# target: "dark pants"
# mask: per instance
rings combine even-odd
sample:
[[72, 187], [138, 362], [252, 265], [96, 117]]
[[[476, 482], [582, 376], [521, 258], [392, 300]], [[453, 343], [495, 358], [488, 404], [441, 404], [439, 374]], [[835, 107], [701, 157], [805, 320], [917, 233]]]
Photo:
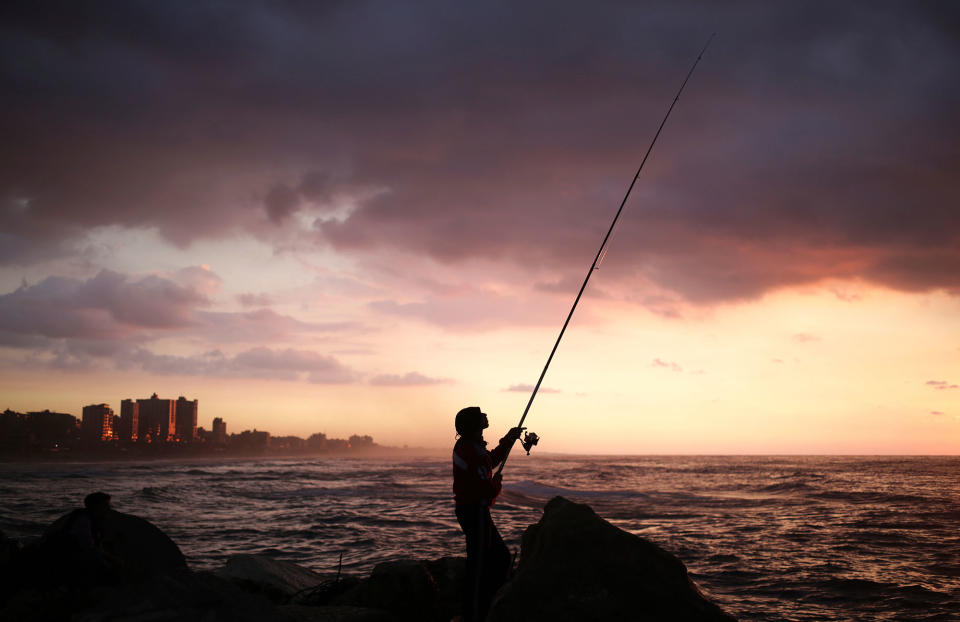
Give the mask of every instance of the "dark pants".
[[465, 622], [480, 622], [485, 618], [494, 594], [505, 581], [508, 575], [512, 561], [510, 553], [491, 519], [489, 507], [479, 504], [465, 504], [456, 506], [456, 517], [466, 537], [467, 560], [462, 613]]

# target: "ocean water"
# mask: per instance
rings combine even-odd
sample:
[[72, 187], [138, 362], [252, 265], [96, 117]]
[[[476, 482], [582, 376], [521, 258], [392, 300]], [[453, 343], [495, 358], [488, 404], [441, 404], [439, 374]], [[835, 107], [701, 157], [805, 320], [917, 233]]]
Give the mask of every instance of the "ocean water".
[[[507, 544], [517, 550], [522, 529], [538, 520], [544, 503], [557, 494], [588, 504], [614, 525], [654, 541], [680, 557], [705, 593], [742, 620], [960, 620], [960, 457], [602, 457], [525, 455], [517, 451], [505, 471], [505, 489], [493, 513]], [[193, 568], [215, 568], [236, 553], [266, 553], [326, 572], [335, 572], [341, 553], [345, 572], [365, 573], [382, 560], [463, 555], [462, 537], [453, 514], [449, 458], [362, 459], [330, 458], [175, 462], [0, 464], [0, 528], [10, 537], [35, 537], [57, 517], [82, 503], [83, 495], [99, 489], [112, 494], [115, 509], [144, 516], [165, 530], [181, 547]]]

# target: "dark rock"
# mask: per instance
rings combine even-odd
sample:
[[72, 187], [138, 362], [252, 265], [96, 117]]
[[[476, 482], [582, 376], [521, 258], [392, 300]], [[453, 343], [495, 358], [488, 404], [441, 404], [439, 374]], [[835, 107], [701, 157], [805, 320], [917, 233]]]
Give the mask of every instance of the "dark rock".
[[325, 606], [319, 607], [296, 605], [285, 605], [278, 608], [282, 613], [298, 622], [396, 622], [397, 618], [385, 611], [361, 607], [349, 606]]
[[227, 620], [239, 622], [286, 621], [287, 617], [279, 613], [276, 607], [263, 597], [245, 593], [233, 584], [209, 572], [194, 572], [184, 569], [155, 576], [140, 583], [108, 588], [98, 603], [73, 618], [76, 622], [202, 622], [213, 620]]
[[109, 510], [97, 522], [98, 537], [94, 538], [88, 513], [84, 510], [75, 510], [56, 520], [44, 533], [43, 537], [25, 548], [18, 561], [23, 573], [22, 581], [28, 585], [40, 583], [44, 584], [89, 586], [95, 584], [141, 581], [156, 574], [186, 568], [185, 558], [175, 543], [155, 525], [140, 517]]
[[334, 579], [329, 579], [310, 589], [296, 593], [288, 600], [291, 604], [315, 606], [323, 606], [332, 604], [336, 599], [360, 585], [364, 581], [354, 576], [345, 575]]
[[311, 570], [290, 562], [275, 559], [265, 555], [235, 555], [228, 559], [225, 565], [217, 574], [236, 583], [247, 591], [258, 592], [277, 602], [285, 602], [296, 594], [307, 591], [323, 583], [323, 576]]
[[19, 546], [17, 542], [6, 537], [6, 535], [0, 530], [0, 569], [2, 569], [12, 562], [14, 557], [19, 552]]
[[27, 588], [15, 590], [5, 597], [0, 613], [0, 622], [19, 622], [27, 620], [34, 622], [57, 622], [70, 619], [70, 615], [84, 605], [75, 595], [62, 588]]
[[328, 580], [315, 588], [299, 595], [294, 599], [294, 603], [315, 606], [343, 605], [364, 607], [374, 610], [388, 611], [401, 620], [440, 620], [445, 622], [458, 614], [460, 609], [462, 588], [465, 572], [465, 559], [458, 557], [445, 557], [431, 561], [406, 560], [381, 564], [376, 567], [369, 578], [362, 580], [347, 576], [339, 580]]
[[370, 577], [355, 588], [333, 600], [333, 604], [342, 605], [353, 605], [389, 611], [401, 620], [419, 622], [442, 619], [440, 609], [440, 590], [425, 562], [410, 560], [402, 560], [377, 564]]
[[19, 544], [15, 541], [7, 538], [4, 533], [0, 530], [0, 605], [5, 602], [12, 592], [17, 582], [15, 576], [18, 572], [16, 565], [16, 561], [20, 553], [20, 549]]
[[156, 575], [145, 581], [112, 586], [99, 586], [76, 589], [65, 587], [32, 587], [18, 592], [0, 612], [0, 621], [55, 621], [70, 620], [74, 622], [208, 622], [216, 621], [261, 622], [265, 621], [292, 622], [296, 619], [282, 613], [269, 601], [261, 596], [245, 593], [230, 582], [211, 573], [190, 571], [183, 568], [168, 573]]
[[104, 530], [104, 539], [105, 547], [111, 548], [121, 561], [122, 572], [126, 580], [137, 580], [161, 573], [186, 568], [185, 558], [179, 548], [164, 532], [148, 521], [137, 516], [111, 511], [105, 521]]
[[462, 557], [444, 557], [437, 560], [426, 562], [427, 569], [433, 578], [438, 590], [438, 606], [441, 620], [447, 621], [460, 613], [462, 602], [462, 595], [466, 572], [466, 560]]
[[690, 579], [682, 562], [652, 542], [619, 529], [601, 518], [587, 505], [573, 503], [561, 497], [555, 497], [546, 506], [541, 520], [527, 529], [522, 538], [521, 560], [515, 578], [498, 591], [487, 619], [491, 622], [577, 620], [731, 622], [733, 618], [703, 596]]

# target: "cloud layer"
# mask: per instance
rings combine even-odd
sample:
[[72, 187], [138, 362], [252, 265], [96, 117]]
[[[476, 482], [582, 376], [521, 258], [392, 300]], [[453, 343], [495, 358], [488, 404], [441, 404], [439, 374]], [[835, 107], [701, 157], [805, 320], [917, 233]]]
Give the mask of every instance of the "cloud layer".
[[[313, 323], [301, 321], [265, 308], [252, 311], [230, 312], [206, 310], [221, 280], [217, 275], [203, 268], [188, 268], [169, 275], [136, 276], [105, 270], [86, 280], [52, 276], [34, 285], [24, 284], [15, 291], [0, 296], [0, 346], [27, 351], [26, 363], [78, 369], [134, 368], [162, 375], [178, 374], [219, 377], [303, 379], [318, 383], [344, 383], [359, 379], [360, 375], [329, 356], [303, 349], [268, 347], [256, 344], [282, 342], [305, 335], [349, 332], [359, 330], [354, 322]], [[157, 354], [152, 348], [154, 343], [169, 338], [195, 340], [208, 344], [245, 344], [249, 346], [231, 355], [217, 349], [194, 355]]]
[[[0, 265], [20, 265], [77, 252], [90, 229], [107, 226], [155, 229], [177, 246], [237, 234], [251, 234], [279, 246], [331, 247], [347, 254], [396, 252], [453, 264], [481, 258], [527, 268], [552, 265], [565, 277], [584, 270], [678, 81], [710, 30], [719, 33], [653, 154], [604, 264], [610, 282], [647, 287], [702, 304], [757, 296], [771, 289], [829, 278], [860, 279], [903, 290], [960, 289], [960, 189], [954, 179], [960, 160], [959, 8], [951, 4], [677, 3], [604, 5], [587, 10], [578, 3], [482, 3], [465, 6], [425, 3], [402, 8], [373, 3], [245, 4], [226, 9], [212, 3], [127, 3], [86, 6], [10, 2], [1, 9], [0, 132]], [[107, 331], [111, 322], [160, 327], [183, 324], [188, 298], [154, 311], [123, 297], [52, 331]], [[416, 315], [416, 308], [393, 305], [385, 312]]]

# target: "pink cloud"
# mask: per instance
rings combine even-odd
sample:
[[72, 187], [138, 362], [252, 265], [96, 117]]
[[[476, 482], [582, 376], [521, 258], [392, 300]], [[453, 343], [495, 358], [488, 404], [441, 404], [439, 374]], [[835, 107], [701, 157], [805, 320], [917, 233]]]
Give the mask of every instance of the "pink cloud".
[[[534, 386], [529, 384], [514, 384], [502, 390], [506, 392], [511, 392], [532, 393]], [[542, 386], [538, 389], [538, 393], [545, 393], [552, 394], [561, 393], [561, 390]]]
[[473, 288], [462, 288], [454, 294], [429, 296], [415, 302], [400, 302], [393, 300], [378, 300], [368, 304], [369, 308], [380, 314], [416, 320], [451, 330], [491, 330], [506, 327], [554, 325], [559, 315], [558, 311], [567, 301], [527, 299], [501, 294], [488, 290]]
[[656, 367], [665, 368], [675, 372], [682, 372], [682, 367], [678, 364], [674, 362], [665, 361], [659, 358], [654, 358], [652, 362], [652, 366]]
[[[50, 364], [61, 367], [103, 364], [106, 359], [129, 357], [136, 352], [133, 362], [161, 370], [178, 365], [187, 370], [200, 369], [213, 372], [204, 359], [193, 357], [166, 358], [152, 354], [142, 346], [165, 337], [189, 338], [209, 344], [278, 342], [309, 334], [335, 334], [354, 333], [365, 330], [358, 322], [306, 322], [266, 309], [241, 312], [218, 312], [204, 309], [211, 304], [208, 296], [219, 284], [219, 277], [204, 268], [179, 270], [168, 278], [155, 275], [137, 277], [106, 270], [87, 280], [51, 277], [31, 286], [26, 284], [11, 293], [0, 295], [0, 344], [30, 351], [40, 356], [51, 355]], [[246, 359], [254, 354], [248, 354], [231, 361], [224, 369], [239, 370]], [[325, 378], [321, 370], [316, 368], [317, 379]], [[293, 356], [287, 352], [281, 361], [289, 361]]]
[[451, 378], [435, 378], [424, 375], [418, 372], [409, 372], [402, 375], [383, 374], [375, 376], [370, 379], [370, 384], [376, 386], [398, 387], [421, 386], [428, 386], [442, 384], [450, 384], [454, 382]]
[[159, 355], [140, 348], [126, 356], [123, 360], [153, 374], [240, 378], [259, 378], [289, 380], [304, 380], [319, 384], [341, 384], [353, 382], [358, 378], [357, 374], [334, 358], [311, 351], [294, 349], [274, 349], [263, 347], [256, 347], [231, 356], [226, 355], [218, 350], [192, 356]]
[[273, 304], [272, 298], [268, 295], [264, 293], [244, 293], [237, 295], [237, 301], [244, 307], [266, 307]]

